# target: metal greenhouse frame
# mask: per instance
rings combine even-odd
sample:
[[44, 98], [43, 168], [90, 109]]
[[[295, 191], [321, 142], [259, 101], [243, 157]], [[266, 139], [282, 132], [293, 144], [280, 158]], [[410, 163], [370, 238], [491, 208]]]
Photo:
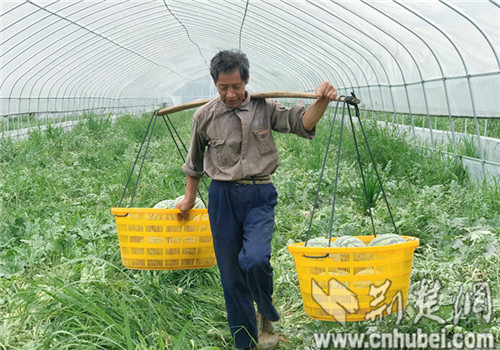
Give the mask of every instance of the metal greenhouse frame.
[[[344, 96], [354, 89], [362, 102], [361, 108], [384, 125], [396, 128], [434, 151], [447, 142], [457, 157], [460, 139], [469, 138], [478, 148], [477, 156], [462, 158], [477, 179], [500, 177], [500, 140], [488, 136], [488, 120], [498, 119], [500, 107], [500, 61], [498, 55], [500, 44], [500, 4], [496, 1], [443, 1], [414, 2], [398, 0], [379, 2], [364, 0], [340, 1], [237, 0], [203, 1], [199, 0], [77, 1], [8, 0], [1, 3], [1, 36], [0, 129], [3, 135], [15, 137], [31, 127], [56, 120], [72, 124], [89, 113], [102, 114], [141, 113], [198, 98], [209, 98], [215, 95], [208, 73], [209, 58], [220, 49], [241, 48], [251, 61], [251, 79], [248, 89], [255, 92], [283, 90], [311, 92], [320, 81], [329, 80]], [[436, 130], [437, 117], [448, 118], [448, 131]], [[465, 131], [457, 131], [454, 123], [459, 118], [466, 118]], [[473, 121], [473, 133], [467, 132], [467, 121]], [[181, 88], [190, 93], [182, 97], [178, 92]]]

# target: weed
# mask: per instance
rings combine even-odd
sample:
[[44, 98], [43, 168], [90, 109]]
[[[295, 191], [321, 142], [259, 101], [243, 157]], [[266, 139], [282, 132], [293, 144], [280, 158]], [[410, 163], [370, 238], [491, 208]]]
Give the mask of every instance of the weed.
[[474, 158], [479, 158], [479, 152], [475, 142], [473, 138], [471, 137], [461, 137], [460, 139], [458, 151], [461, 155]]
[[[150, 117], [124, 116], [112, 124], [109, 120], [91, 118], [68, 132], [52, 129], [48, 132], [34, 131], [29, 139], [17, 142], [0, 140], [0, 347], [37, 349], [58, 348], [154, 349], [177, 348], [197, 350], [212, 348], [231, 349], [232, 345], [217, 268], [161, 272], [127, 270], [122, 267], [114, 219], [109, 209], [117, 205]], [[440, 279], [445, 299], [449, 302], [460, 285], [470, 287], [471, 281], [480, 278], [492, 286], [492, 296], [497, 306], [500, 295], [498, 286], [500, 221], [500, 183], [478, 186], [469, 181], [460, 163], [413, 148], [401, 136], [365, 122], [366, 134], [400, 233], [417, 236], [421, 242], [414, 259], [411, 288], [424, 278]], [[287, 244], [304, 240], [324, 154], [330, 121], [325, 119], [318, 125], [316, 138], [311, 141], [276, 133], [275, 138], [281, 157], [280, 166], [273, 176], [279, 195], [272, 255], [275, 283], [275, 302], [282, 319], [276, 326], [288, 340], [290, 350], [313, 346], [312, 332], [365, 332], [373, 323], [357, 322], [342, 326], [334, 322], [313, 321], [304, 312], [293, 258], [287, 251]], [[151, 206], [163, 199], [175, 198], [184, 191], [185, 177], [179, 167], [183, 164], [161, 118], [155, 128], [133, 206]], [[345, 133], [340, 162], [334, 234], [370, 234], [369, 223], [363, 212], [359, 173], [351, 134]], [[313, 225], [314, 235], [324, 234], [329, 226], [336, 166], [336, 147], [333, 143], [326, 163], [318, 210]], [[360, 150], [366, 175], [369, 201], [376, 225], [382, 231], [391, 231], [392, 225], [374, 178], [365, 143], [360, 141]], [[415, 332], [418, 327], [438, 333], [440, 326], [430, 321], [413, 325], [417, 295], [410, 293], [403, 323], [396, 326], [392, 317], [386, 317], [376, 328], [390, 333], [394, 327], [406, 332]], [[170, 116], [187, 146], [191, 127], [191, 111]], [[458, 324], [468, 331], [488, 331], [492, 326], [467, 315]], [[453, 309], [448, 302], [437, 312], [447, 320], [451, 319]], [[493, 318], [500, 318], [496, 307]], [[334, 137], [340, 136], [337, 126]]]

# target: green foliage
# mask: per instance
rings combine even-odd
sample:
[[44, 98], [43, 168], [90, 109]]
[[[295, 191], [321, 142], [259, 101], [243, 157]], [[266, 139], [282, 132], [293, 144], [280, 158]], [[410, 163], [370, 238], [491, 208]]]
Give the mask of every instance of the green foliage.
[[373, 168], [369, 166], [369, 169], [363, 170], [364, 184], [360, 175], [360, 180], [353, 184], [346, 177], [346, 181], [350, 183], [352, 194], [352, 198], [360, 209], [365, 215], [369, 215], [369, 211], [376, 206], [377, 202], [382, 196], [382, 187]]
[[[495, 117], [488, 119], [478, 119], [477, 122], [481, 135], [499, 139], [500, 137], [500, 119]], [[476, 135], [476, 127], [475, 120], [471, 118], [454, 118], [451, 120], [454, 132]], [[380, 112], [374, 112], [374, 119], [381, 121], [393, 123], [397, 122], [401, 125], [412, 125], [412, 118], [407, 114], [394, 114], [396, 115]], [[451, 131], [450, 118], [442, 116], [443, 117], [431, 117], [430, 123], [433, 130]], [[429, 128], [429, 116], [415, 115], [413, 117], [413, 124], [417, 127]]]
[[[126, 270], [121, 265], [115, 223], [109, 207], [117, 206], [149, 121], [149, 116], [137, 117], [126, 116], [114, 121], [92, 118], [68, 133], [56, 128], [33, 132], [28, 140], [15, 142], [3, 139], [0, 143], [0, 348], [13, 349], [172, 349], [208, 350], [233, 348], [227, 322], [217, 268], [157, 272]], [[453, 314], [453, 297], [460, 286], [469, 288], [474, 281], [485, 281], [490, 284], [495, 306], [492, 324], [487, 324], [473, 314], [461, 318], [457, 326], [468, 332], [488, 332], [499, 319], [500, 231], [500, 184], [472, 184], [460, 164], [414, 148], [394, 133], [364, 121], [365, 130], [399, 234], [419, 237], [420, 245], [415, 254], [412, 277], [412, 289], [423, 279], [439, 279], [442, 285], [440, 314], [450, 326]], [[281, 134], [274, 135], [282, 158], [273, 179], [279, 193], [272, 257], [275, 280], [275, 302], [282, 319], [276, 326], [290, 344], [280, 348], [301, 349], [313, 346], [312, 332], [364, 332], [375, 325], [368, 322], [351, 323], [343, 327], [336, 323], [311, 320], [304, 312], [293, 258], [286, 249], [288, 244], [305, 240], [329, 132], [331, 116], [322, 120], [312, 141]], [[331, 222], [339, 126], [337, 122], [327, 160], [310, 237], [327, 236], [332, 223], [334, 236], [372, 234], [349, 123], [344, 131], [334, 218]], [[185, 176], [180, 169], [182, 162], [163, 120], [158, 118], [135, 195], [133, 206], [152, 206], [161, 200], [175, 198], [184, 193]], [[362, 136], [357, 134], [375, 226], [379, 233], [392, 233], [394, 229]], [[387, 317], [375, 326], [379, 331], [390, 332], [396, 327], [403, 332], [415, 332], [417, 327], [427, 332], [439, 332], [440, 325], [428, 320], [413, 325], [418, 294], [410, 293], [403, 323], [395, 327], [394, 317]], [[192, 112], [173, 114], [172, 119], [187, 146]], [[136, 168], [124, 201], [128, 205], [138, 172]]]
[[459, 147], [459, 154], [469, 157], [475, 158], [479, 158], [480, 157], [478, 149], [474, 141], [471, 137], [462, 137], [460, 143], [458, 144], [462, 147]]

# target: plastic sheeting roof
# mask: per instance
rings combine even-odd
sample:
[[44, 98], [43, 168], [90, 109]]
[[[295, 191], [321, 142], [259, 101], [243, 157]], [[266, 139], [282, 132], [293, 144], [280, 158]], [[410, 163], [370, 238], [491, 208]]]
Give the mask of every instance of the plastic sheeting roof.
[[183, 87], [191, 92], [189, 96], [212, 97], [214, 92], [207, 77], [209, 60], [220, 49], [241, 48], [250, 60], [250, 91], [312, 91], [323, 80], [331, 81], [344, 95], [354, 90], [365, 108], [406, 113], [498, 117], [500, 108], [500, 63], [499, 59], [500, 29], [500, 9], [497, 1], [328, 1], [224, 0], [210, 1], [179, 0], [105, 1], [86, 0], [76, 1], [1, 1], [1, 56], [0, 115], [32, 112], [73, 110], [106, 107], [149, 105], [172, 101], [176, 91]]

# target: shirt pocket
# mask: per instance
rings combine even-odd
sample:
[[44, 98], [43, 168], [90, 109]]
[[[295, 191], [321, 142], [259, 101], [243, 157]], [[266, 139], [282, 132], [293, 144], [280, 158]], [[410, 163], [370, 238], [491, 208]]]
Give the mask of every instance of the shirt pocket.
[[256, 142], [259, 153], [263, 155], [266, 154], [277, 151], [277, 149], [275, 145], [271, 130], [263, 130], [259, 131], [253, 131], [253, 134], [257, 142]]
[[237, 147], [240, 145], [227, 143], [226, 140], [221, 139], [217, 140], [211, 140], [208, 142], [210, 151], [212, 156], [212, 160], [214, 161], [214, 165], [218, 168], [225, 168], [230, 167], [236, 164], [239, 158], [240, 147]]

